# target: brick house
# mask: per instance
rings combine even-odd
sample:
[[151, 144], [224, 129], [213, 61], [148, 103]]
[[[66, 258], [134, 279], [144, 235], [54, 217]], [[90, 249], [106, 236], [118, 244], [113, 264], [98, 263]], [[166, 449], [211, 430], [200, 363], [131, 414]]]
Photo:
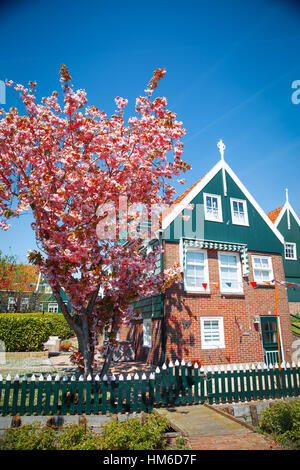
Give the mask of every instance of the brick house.
[[142, 320], [137, 320], [129, 335], [135, 346], [135, 359], [155, 364], [176, 360], [195, 361], [204, 365], [234, 364], [278, 361], [279, 356], [278, 337], [280, 345], [280, 359], [287, 361], [291, 359], [293, 337], [291, 329], [287, 292], [284, 286], [277, 284], [278, 311], [278, 330], [277, 323], [274, 279], [284, 280], [285, 276], [282, 255], [284, 243], [284, 238], [226, 162], [221, 151], [221, 159], [209, 172], [175, 200], [171, 207], [162, 213], [160, 234], [158, 239], [149, 241], [151, 245], [162, 244], [163, 252], [160, 256], [160, 269], [167, 268], [179, 263], [181, 267], [182, 279], [163, 294], [141, 299], [135, 306], [142, 314]]
[[283, 236], [285, 240], [285, 244], [283, 246], [282, 253], [286, 283], [288, 287], [287, 289], [290, 313], [300, 313], [300, 286], [300, 264], [300, 220], [291, 205], [288, 198], [288, 192], [286, 189], [286, 200], [284, 205], [268, 213], [269, 218], [277, 229]]

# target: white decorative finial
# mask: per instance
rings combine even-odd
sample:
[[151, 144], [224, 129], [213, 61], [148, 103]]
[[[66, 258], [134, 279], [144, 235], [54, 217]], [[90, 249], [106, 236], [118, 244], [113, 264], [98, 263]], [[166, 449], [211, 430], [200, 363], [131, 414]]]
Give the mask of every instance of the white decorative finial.
[[289, 205], [288, 192], [288, 188], [285, 189], [286, 194], [286, 198], [287, 212], [288, 229], [289, 231], [291, 227], [290, 220], [290, 212]]
[[217, 145], [217, 146], [219, 149], [221, 155], [221, 159], [224, 160], [224, 151], [226, 148], [225, 144], [223, 143], [222, 139], [220, 139]]

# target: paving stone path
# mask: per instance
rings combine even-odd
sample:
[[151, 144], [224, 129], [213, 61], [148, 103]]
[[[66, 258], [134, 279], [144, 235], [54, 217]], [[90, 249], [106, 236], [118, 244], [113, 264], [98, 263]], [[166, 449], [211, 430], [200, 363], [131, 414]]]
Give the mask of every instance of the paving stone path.
[[272, 441], [264, 436], [253, 431], [252, 428], [245, 426], [217, 412], [211, 408], [203, 405], [193, 405], [162, 409], [157, 409], [158, 412], [168, 418], [173, 428], [185, 436], [192, 450], [279, 450], [279, 447]]

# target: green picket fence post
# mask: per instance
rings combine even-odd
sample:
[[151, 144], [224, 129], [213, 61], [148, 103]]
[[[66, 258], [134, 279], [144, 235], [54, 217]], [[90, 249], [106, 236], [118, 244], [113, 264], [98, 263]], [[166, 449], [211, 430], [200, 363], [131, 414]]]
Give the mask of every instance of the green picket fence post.
[[285, 371], [287, 382], [287, 393], [290, 397], [293, 396], [294, 390], [292, 383], [292, 377], [291, 370], [289, 362], [285, 363]]
[[209, 404], [213, 404], [213, 385], [212, 378], [213, 380], [212, 374], [212, 370], [210, 366], [208, 366], [206, 375], [207, 389], [207, 396]]
[[194, 400], [193, 391], [194, 380], [193, 375], [193, 370], [191, 361], [189, 361], [187, 365], [187, 374], [186, 378], [187, 382], [187, 387], [188, 395], [187, 400], [189, 404], [192, 404]]
[[68, 378], [65, 374], [62, 378], [61, 387], [61, 399], [60, 414], [65, 415], [67, 410], [67, 406], [68, 394], [67, 396], [68, 388]]
[[52, 414], [57, 414], [59, 406], [59, 400], [60, 382], [60, 378], [58, 374], [55, 377], [54, 381], [53, 392], [53, 399], [52, 410]]
[[181, 387], [181, 399], [182, 405], [186, 405], [187, 401], [186, 393], [187, 385], [187, 380], [186, 376], [187, 372], [186, 368], [186, 364], [184, 360], [184, 358], [181, 362], [180, 366], [181, 382], [182, 386]]
[[19, 392], [20, 384], [20, 380], [18, 374], [17, 374], [14, 379], [13, 386], [13, 392], [12, 403], [11, 412], [14, 417], [17, 413]]
[[195, 404], [198, 404], [200, 402], [199, 389], [199, 367], [197, 362], [195, 362], [194, 367], [194, 398]]
[[234, 391], [233, 398], [234, 396], [234, 401], [237, 402], [239, 401], [240, 394], [239, 393], [239, 386], [238, 373], [236, 365], [234, 365], [233, 368], [233, 372], [232, 372], [234, 387]]
[[0, 373], [0, 416], [2, 413], [3, 409], [2, 400], [3, 402], [2, 398], [3, 382], [3, 377]]
[[20, 416], [22, 416], [25, 414], [27, 407], [27, 391], [28, 387], [27, 376], [25, 373], [22, 379], [21, 390], [20, 410]]
[[44, 414], [47, 415], [49, 414], [50, 410], [50, 405], [52, 382], [52, 378], [50, 374], [48, 374], [44, 387], [45, 387], [45, 402], [43, 408]]
[[269, 373], [268, 366], [264, 363], [263, 369], [264, 387], [264, 398], [269, 399], [271, 396], [270, 384], [269, 379]]
[[200, 371], [198, 372], [200, 372], [199, 376], [200, 382], [200, 398], [203, 403], [206, 399], [205, 388], [206, 384], [206, 380], [204, 368], [201, 364]]
[[258, 398], [258, 394], [257, 377], [258, 375], [254, 364], [252, 364], [251, 369], [252, 387], [253, 393], [252, 391], [252, 396], [254, 400], [257, 400]]
[[152, 372], [151, 371], [149, 378], [149, 397], [148, 408], [148, 412], [151, 412], [153, 409], [154, 405], [155, 393], [154, 395], [155, 385], [155, 374]]
[[[293, 378], [293, 385], [294, 395], [296, 396], [300, 395], [300, 362], [297, 363], [297, 367], [293, 361], [291, 371], [291, 375]], [[289, 366], [290, 368], [290, 365]]]
[[108, 383], [108, 379], [106, 375], [106, 374], [102, 377], [101, 388], [102, 397], [101, 406], [101, 411], [104, 416], [107, 412], [107, 401]]
[[84, 397], [84, 376], [81, 374], [78, 379], [78, 385], [77, 400], [77, 404], [74, 405], [76, 406], [75, 408], [77, 412], [77, 414], [81, 414], [83, 413], [84, 405], [83, 401]]
[[300, 394], [300, 362], [297, 363], [297, 367], [294, 361], [292, 364], [291, 374], [293, 378], [293, 385], [294, 395], [297, 396]]
[[42, 411], [42, 405], [44, 386], [44, 378], [42, 374], [41, 374], [37, 383], [37, 396], [36, 411], [37, 415], [40, 415]]
[[167, 367], [165, 363], [162, 365], [161, 372], [161, 385], [162, 389], [161, 394], [161, 400], [163, 405], [167, 405], [168, 401], [168, 392], [167, 394], [168, 388], [168, 380]]
[[219, 372], [219, 370], [217, 366], [215, 366], [213, 372], [213, 386], [214, 400], [217, 404], [223, 401], [224, 401], [223, 392], [224, 389], [225, 391], [225, 370], [223, 366], [222, 365]]
[[274, 376], [274, 366], [271, 364], [269, 364], [269, 374], [271, 386], [271, 398], [275, 399], [276, 397], [276, 392]]
[[276, 387], [275, 394], [276, 398], [278, 398], [282, 397], [283, 393], [283, 386], [282, 377], [280, 373], [279, 366], [279, 365], [276, 361], [275, 366], [274, 375]]
[[70, 379], [69, 390], [69, 403], [68, 410], [71, 415], [73, 415], [75, 414], [75, 410], [76, 404], [75, 405], [76, 389], [76, 378], [74, 374], [73, 374]]
[[156, 367], [155, 374], [155, 404], [158, 405], [161, 403], [161, 372], [159, 367]]
[[247, 363], [245, 367], [246, 385], [246, 393], [247, 401], [251, 401], [252, 396], [251, 385], [250, 377], [251, 377], [250, 369], [248, 364]]
[[147, 377], [145, 373], [143, 373], [141, 379], [141, 411], [146, 411], [148, 407], [148, 401], [146, 397], [147, 393]]
[[133, 392], [133, 411], [137, 412], [140, 408], [139, 401], [139, 393], [140, 379], [138, 374], [137, 373], [134, 375]]
[[281, 387], [282, 387], [281, 391], [281, 395], [282, 397], [286, 397], [288, 395], [287, 376], [286, 370], [286, 366], [285, 362], [282, 362], [281, 365], [281, 369], [279, 372], [281, 383]]
[[174, 381], [175, 385], [174, 396], [174, 403], [175, 405], [179, 405], [182, 404], [181, 394], [182, 386], [182, 378], [180, 374], [180, 364], [178, 360], [176, 359], [174, 366]]
[[124, 387], [124, 378], [123, 374], [120, 374], [118, 377], [118, 401], [117, 408], [118, 412], [122, 413], [124, 407], [123, 403]]
[[99, 404], [100, 392], [100, 378], [98, 374], [96, 374], [95, 378], [94, 376], [93, 388], [93, 392], [94, 396], [93, 397], [93, 401], [92, 410], [93, 414], [98, 414], [100, 408]]
[[172, 404], [174, 404], [175, 399], [174, 386], [174, 371], [172, 362], [170, 360], [168, 367], [168, 390], [167, 401], [169, 405]]
[[8, 414], [9, 410], [10, 395], [11, 385], [11, 377], [9, 373], [6, 378], [6, 380], [4, 388], [3, 410], [3, 414], [4, 416]]
[[244, 369], [242, 365], [240, 365], [239, 370], [238, 376], [239, 376], [240, 387], [240, 391], [239, 396], [240, 394], [240, 399], [242, 402], [246, 401], [245, 384], [245, 374]]
[[126, 381], [126, 411], [130, 411], [132, 407], [131, 400], [132, 379], [132, 378], [130, 374], [127, 374]]
[[34, 414], [35, 409], [34, 404], [35, 399], [36, 381], [35, 375], [33, 374], [30, 379], [29, 390], [29, 405], [28, 411], [30, 415]]

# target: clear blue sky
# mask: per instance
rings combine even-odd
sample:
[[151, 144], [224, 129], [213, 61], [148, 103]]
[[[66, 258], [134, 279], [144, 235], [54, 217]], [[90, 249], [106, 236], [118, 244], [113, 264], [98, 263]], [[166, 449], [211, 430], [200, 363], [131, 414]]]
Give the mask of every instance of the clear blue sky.
[[[179, 191], [183, 191], [213, 166], [219, 158], [217, 142], [221, 137], [226, 145], [225, 158], [266, 213], [284, 203], [284, 188], [289, 187], [290, 202], [300, 216], [299, 184], [300, 126], [300, 106], [292, 103], [292, 82], [300, 79], [299, 45], [300, 41], [300, 9], [298, 2], [269, 0], [192, 0], [113, 1], [52, 0], [48, 1], [25, 1], [1, 3], [0, 27], [1, 35], [0, 80], [9, 79], [26, 84], [32, 79], [38, 82], [39, 96], [48, 96], [54, 89], [59, 90], [58, 74], [62, 62], [68, 66], [76, 87], [87, 89], [89, 102], [110, 114], [115, 110], [114, 98], [118, 95], [129, 99], [129, 112], [133, 114], [136, 96], [142, 94], [155, 68], [164, 67], [168, 72], [160, 84], [158, 94], [167, 97], [171, 109], [176, 112], [187, 130], [184, 159], [192, 165], [185, 186], [178, 186]], [[22, 216], [8, 232], [0, 232], [0, 248], [4, 253], [16, 254], [23, 260], [28, 249], [36, 247], [30, 225], [30, 216]], [[5, 109], [18, 104], [14, 91], [8, 88]]]

